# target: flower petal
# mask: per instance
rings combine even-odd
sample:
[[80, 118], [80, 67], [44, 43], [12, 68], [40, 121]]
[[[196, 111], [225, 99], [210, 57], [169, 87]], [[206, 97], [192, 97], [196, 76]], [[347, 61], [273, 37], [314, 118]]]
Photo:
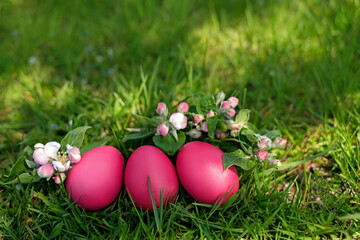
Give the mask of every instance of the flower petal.
[[48, 156], [47, 157], [43, 148], [38, 148], [34, 150], [33, 156], [34, 160], [37, 164], [42, 165], [46, 164], [51, 159]]
[[36, 143], [34, 146], [35, 149], [42, 148], [44, 148], [44, 145], [41, 143]]
[[57, 153], [61, 146], [60, 143], [53, 141], [52, 142], [48, 142], [45, 146], [45, 153], [47, 156], [52, 158], [55, 159], [57, 158]]

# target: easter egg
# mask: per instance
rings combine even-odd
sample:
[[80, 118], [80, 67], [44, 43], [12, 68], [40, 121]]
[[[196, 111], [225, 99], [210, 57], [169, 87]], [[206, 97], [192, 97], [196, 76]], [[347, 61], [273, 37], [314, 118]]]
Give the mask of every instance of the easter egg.
[[146, 210], [153, 211], [152, 201], [149, 188], [148, 181], [150, 181], [150, 185], [157, 209], [160, 207], [160, 192], [162, 192], [164, 207], [171, 201], [174, 202], [176, 197], [179, 186], [175, 168], [169, 158], [159, 149], [153, 146], [146, 145], [138, 148], [132, 153], [125, 168], [124, 179], [125, 188], [137, 207]]
[[176, 161], [176, 168], [179, 179], [181, 183], [190, 196], [196, 200], [197, 202], [209, 204], [215, 204], [217, 200], [221, 205], [225, 203], [227, 199], [239, 189], [238, 178], [238, 174], [235, 167], [233, 165], [225, 171], [223, 165], [222, 159], [223, 153], [220, 149], [208, 143], [195, 141], [185, 144], [179, 152]]
[[99, 146], [85, 153], [81, 158], [80, 162], [76, 163], [70, 171], [66, 180], [66, 189], [70, 196], [72, 201], [79, 200], [75, 203], [84, 209], [94, 211], [105, 207], [113, 202], [121, 190], [123, 179], [124, 160], [122, 155], [119, 150], [111, 146]]

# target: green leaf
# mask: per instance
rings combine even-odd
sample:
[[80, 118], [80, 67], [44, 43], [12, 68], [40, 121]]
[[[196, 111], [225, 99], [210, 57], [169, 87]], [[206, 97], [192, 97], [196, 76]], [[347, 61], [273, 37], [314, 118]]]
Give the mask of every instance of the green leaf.
[[360, 213], [355, 213], [357, 214], [351, 214], [340, 217], [338, 217], [338, 219], [343, 220], [360, 220]]
[[252, 143], [257, 143], [258, 141], [258, 139], [254, 136], [254, 132], [252, 130], [243, 128], [244, 130], [241, 131], [241, 135], [243, 135]]
[[178, 141], [177, 141], [169, 134], [168, 134], [165, 136], [155, 136], [153, 137], [153, 141], [157, 147], [169, 155], [173, 155], [182, 147], [185, 142], [186, 138], [185, 134], [183, 132], [179, 132], [178, 135]]
[[29, 160], [26, 159], [25, 161], [27, 166], [31, 169], [36, 169], [40, 167], [40, 165], [33, 161]]
[[10, 171], [9, 175], [5, 177], [11, 178], [18, 175], [22, 172], [27, 169], [26, 160], [27, 159], [23, 156], [19, 157], [14, 165]]
[[123, 142], [125, 142], [129, 140], [134, 140], [146, 138], [152, 136], [157, 132], [155, 131], [144, 131], [142, 132], [134, 133], [126, 136], [126, 137], [123, 138]]
[[52, 239], [58, 236], [61, 232], [63, 225], [64, 225], [63, 222], [61, 222], [57, 224], [52, 230], [50, 234], [50, 238]]
[[159, 120], [155, 121], [149, 118], [144, 116], [138, 115], [133, 114], [133, 116], [135, 123], [136, 126], [140, 126], [144, 128], [156, 128], [159, 124], [156, 122]]
[[212, 116], [214, 117], [207, 118], [207, 125], [208, 131], [208, 135], [210, 138], [214, 138], [214, 133], [217, 127], [217, 124], [218, 120], [217, 116]]
[[163, 119], [165, 118], [161, 116], [155, 116], [150, 119], [156, 123], [156, 127], [157, 126], [160, 124], [165, 123], [163, 122], [167, 119]]
[[111, 138], [107, 138], [97, 141], [91, 142], [87, 144], [83, 147], [80, 149], [81, 153], [81, 155], [85, 154], [85, 153], [94, 148], [105, 145], [107, 142], [111, 140]]
[[205, 115], [211, 110], [216, 110], [216, 104], [214, 99], [213, 96], [204, 96], [206, 97], [201, 98], [196, 107], [198, 113], [201, 114]]
[[255, 166], [255, 163], [251, 157], [247, 155], [241, 150], [240, 149], [234, 152], [226, 153], [223, 154], [223, 161], [224, 169], [227, 170], [230, 166], [235, 165], [240, 167], [245, 170], [248, 170]]
[[236, 116], [236, 122], [242, 125], [245, 125], [248, 121], [250, 117], [250, 110], [246, 109], [241, 109], [237, 115]]
[[11, 181], [5, 183], [8, 184], [12, 184], [21, 183], [25, 184], [32, 183], [40, 181], [40, 177], [37, 175], [32, 175], [28, 173], [22, 173], [15, 179]]
[[62, 148], [65, 149], [67, 144], [68, 144], [74, 147], [78, 147], [80, 150], [83, 141], [84, 139], [85, 132], [90, 128], [92, 127], [88, 126], [81, 126], [83, 127], [79, 127], [68, 132], [66, 136], [62, 139], [61, 144]]

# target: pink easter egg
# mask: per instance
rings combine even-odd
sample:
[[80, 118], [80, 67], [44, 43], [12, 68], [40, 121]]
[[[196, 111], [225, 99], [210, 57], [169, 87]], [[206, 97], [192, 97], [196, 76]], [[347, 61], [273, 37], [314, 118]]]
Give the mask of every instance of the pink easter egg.
[[119, 150], [111, 146], [99, 146], [85, 153], [81, 158], [80, 162], [76, 163], [70, 171], [66, 180], [66, 189], [70, 196], [72, 201], [79, 199], [76, 204], [84, 209], [94, 211], [105, 207], [112, 203], [120, 192], [122, 186], [123, 176], [124, 160], [122, 155]]
[[185, 144], [178, 154], [176, 162], [176, 168], [180, 182], [188, 193], [199, 203], [214, 204], [218, 201], [221, 205], [225, 203], [227, 199], [239, 189], [238, 174], [235, 167], [233, 165], [225, 171], [224, 170], [222, 159], [223, 153], [220, 149], [208, 143], [195, 141]]
[[160, 190], [163, 194], [164, 208], [170, 201], [174, 202], [179, 188], [178, 180], [174, 166], [168, 157], [159, 149], [153, 146], [146, 145], [138, 148], [133, 152], [128, 161], [125, 169], [124, 178], [124, 182], [126, 190], [133, 200], [138, 208], [145, 210], [148, 209], [151, 213], [153, 210], [152, 201], [148, 184], [148, 177], [149, 179], [151, 188], [157, 208], [160, 208]]

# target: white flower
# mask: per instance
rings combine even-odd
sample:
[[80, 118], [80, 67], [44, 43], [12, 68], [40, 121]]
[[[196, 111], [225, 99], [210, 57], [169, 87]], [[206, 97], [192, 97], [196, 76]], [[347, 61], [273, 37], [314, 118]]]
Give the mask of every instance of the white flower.
[[47, 142], [49, 143], [45, 144], [44, 148], [46, 156], [47, 156], [56, 160], [57, 160], [58, 154], [58, 152], [61, 146], [60, 143], [53, 141], [51, 142]]
[[57, 157], [57, 153], [60, 148], [61, 145], [58, 143], [53, 141], [43, 145], [42, 143], [38, 143], [34, 145], [35, 149], [33, 155], [34, 161], [40, 165], [43, 165], [49, 162], [50, 160], [50, 158], [56, 159]]
[[70, 161], [53, 161], [52, 163], [55, 170], [60, 171], [58, 172], [63, 172], [67, 171], [70, 167]]
[[186, 128], [187, 124], [187, 117], [182, 113], [173, 113], [170, 117], [170, 121], [174, 127], [174, 128], [178, 130]]

